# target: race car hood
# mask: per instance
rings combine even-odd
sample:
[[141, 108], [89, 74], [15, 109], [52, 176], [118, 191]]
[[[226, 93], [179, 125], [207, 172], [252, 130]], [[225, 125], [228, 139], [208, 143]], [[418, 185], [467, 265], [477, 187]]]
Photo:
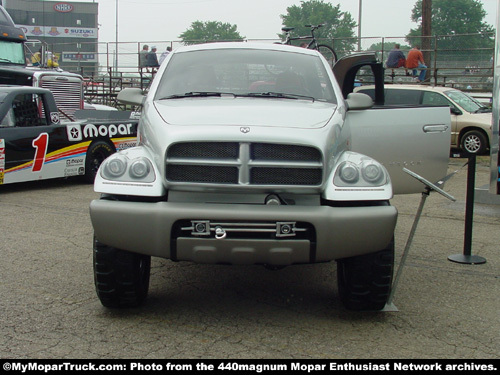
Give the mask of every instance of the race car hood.
[[313, 129], [325, 126], [334, 113], [337, 107], [335, 104], [309, 100], [264, 98], [189, 98], [162, 100], [154, 102], [155, 107], [162, 119], [168, 124], [182, 126], [236, 126], [254, 126], [300, 128], [306, 128]]

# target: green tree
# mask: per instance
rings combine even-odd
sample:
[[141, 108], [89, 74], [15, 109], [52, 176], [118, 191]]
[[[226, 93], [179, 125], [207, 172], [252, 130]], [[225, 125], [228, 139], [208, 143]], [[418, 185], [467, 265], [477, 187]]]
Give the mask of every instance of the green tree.
[[[390, 42], [383, 42], [385, 43], [380, 42], [372, 44], [367, 50], [370, 51], [382, 51], [382, 50], [386, 53], [387, 53], [394, 48], [394, 45], [398, 42], [394, 42], [392, 41]], [[410, 46], [399, 43], [400, 45], [400, 49], [403, 51], [410, 50], [411, 48]]]
[[237, 26], [229, 23], [223, 23], [219, 21], [210, 21], [206, 22], [196, 21], [192, 23], [190, 28], [186, 30], [178, 36], [182, 39], [183, 44], [187, 45], [218, 41], [242, 41], [245, 37], [241, 36], [237, 30]]
[[[339, 5], [334, 6], [330, 3], [326, 3], [322, 0], [309, 0], [307, 1], [301, 1], [301, 5], [294, 5], [287, 8], [287, 14], [281, 16], [283, 26], [295, 28], [293, 32], [293, 36], [301, 36], [310, 35], [310, 29], [303, 25], [309, 25], [326, 24], [315, 31], [316, 38], [323, 44], [327, 44], [333, 46], [339, 57], [343, 54], [353, 51], [357, 42], [354, 38], [355, 34], [353, 29], [358, 26], [349, 12], [342, 12]], [[284, 39], [284, 34], [278, 34], [283, 41]]]
[[[478, 0], [432, 0], [432, 17], [431, 21], [432, 35], [436, 36], [448, 36], [439, 39], [439, 43], [438, 47], [441, 49], [460, 49], [488, 47], [493, 47], [494, 43], [494, 28], [483, 21], [486, 14], [482, 2]], [[422, 34], [422, 0], [417, 0], [412, 10], [411, 21], [418, 23], [418, 27], [411, 30], [406, 39], [412, 44], [416, 43], [419, 44], [419, 38]], [[482, 36], [465, 36], [465, 34], [482, 34]]]

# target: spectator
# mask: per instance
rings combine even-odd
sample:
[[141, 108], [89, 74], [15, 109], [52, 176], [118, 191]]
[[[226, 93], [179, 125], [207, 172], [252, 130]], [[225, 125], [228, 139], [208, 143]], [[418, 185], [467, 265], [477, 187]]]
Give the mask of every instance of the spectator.
[[40, 48], [39, 51], [33, 54], [32, 57], [31, 61], [33, 66], [40, 66], [42, 58], [41, 59], [42, 53], [42, 48]]
[[400, 44], [395, 44], [393, 49], [389, 52], [388, 58], [386, 62], [386, 66], [389, 68], [397, 68], [404, 67], [406, 64], [406, 59], [404, 54], [400, 49]]
[[[422, 52], [419, 50], [419, 46], [415, 46], [409, 51], [407, 59], [406, 66], [408, 69], [412, 69], [413, 75], [417, 80], [417, 82], [423, 82], [425, 79], [427, 66], [425, 64]], [[420, 69], [420, 73], [417, 78], [417, 69]]]
[[42, 48], [40, 48], [40, 50], [34, 54], [33, 55], [31, 60], [32, 66], [40, 66], [44, 63], [45, 67], [53, 68], [57, 68], [59, 67], [58, 60], [58, 56], [51, 52], [47, 50], [45, 50], [44, 60], [42, 62]]
[[155, 70], [155, 68], [159, 67], [158, 59], [156, 53], [157, 50], [156, 46], [151, 46], [151, 50], [146, 56], [146, 67], [151, 67], [153, 73]]
[[171, 51], [172, 49], [169, 45], [166, 49], [166, 51], [161, 54], [159, 61], [159, 65], [163, 64], [162, 63], [166, 58]]
[[148, 53], [149, 46], [147, 45], [143, 45], [143, 49], [139, 52], [139, 67], [141, 70], [147, 66], [147, 61], [146, 57]]

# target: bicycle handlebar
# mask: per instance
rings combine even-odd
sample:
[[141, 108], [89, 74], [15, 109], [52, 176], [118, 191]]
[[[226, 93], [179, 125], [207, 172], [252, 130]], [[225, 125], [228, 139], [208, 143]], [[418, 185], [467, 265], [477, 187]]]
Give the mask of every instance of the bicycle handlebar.
[[314, 30], [319, 28], [325, 25], [326, 24], [320, 24], [316, 25], [304, 25], [304, 27], [308, 27]]

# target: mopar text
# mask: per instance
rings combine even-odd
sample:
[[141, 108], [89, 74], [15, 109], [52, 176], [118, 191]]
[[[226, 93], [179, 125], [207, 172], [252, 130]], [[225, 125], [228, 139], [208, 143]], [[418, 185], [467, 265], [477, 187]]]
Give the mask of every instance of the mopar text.
[[130, 135], [133, 133], [132, 128], [132, 124], [106, 125], [101, 125], [97, 126], [92, 124], [87, 124], [83, 129], [83, 136], [87, 138], [92, 138], [100, 136], [105, 137], [107, 136], [112, 137], [116, 135]]

